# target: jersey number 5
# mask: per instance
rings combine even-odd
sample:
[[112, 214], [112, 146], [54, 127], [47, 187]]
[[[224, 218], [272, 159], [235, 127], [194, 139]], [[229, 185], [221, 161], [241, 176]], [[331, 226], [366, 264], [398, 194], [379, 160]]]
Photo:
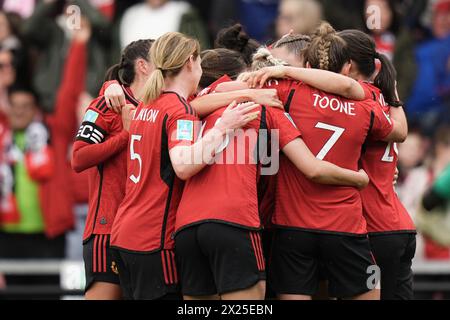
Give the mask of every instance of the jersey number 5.
[[134, 174], [129, 177], [131, 180], [132, 181], [136, 184], [140, 181], [141, 175], [142, 165], [142, 161], [141, 156], [137, 153], [135, 152], [134, 147], [134, 142], [137, 141], [141, 141], [142, 136], [140, 135], [132, 135], [131, 137], [130, 146], [130, 150], [131, 160], [137, 160], [139, 163], [139, 175], [136, 177]]
[[327, 141], [321, 150], [317, 155], [316, 158], [320, 160], [323, 160], [328, 153], [336, 143], [340, 137], [341, 137], [345, 130], [345, 129], [340, 127], [334, 126], [320, 122], [318, 122], [315, 127], [321, 129], [332, 131], [333, 133], [329, 140]]

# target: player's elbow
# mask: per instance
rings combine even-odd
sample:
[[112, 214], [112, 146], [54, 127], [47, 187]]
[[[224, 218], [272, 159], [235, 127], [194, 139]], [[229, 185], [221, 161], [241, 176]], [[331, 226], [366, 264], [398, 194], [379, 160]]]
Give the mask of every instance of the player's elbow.
[[79, 158], [79, 157], [78, 153], [74, 151], [72, 155], [71, 164], [72, 169], [77, 173], [80, 173], [86, 169], [82, 164]]
[[76, 173], [80, 173], [84, 170], [83, 166], [81, 166], [78, 162], [73, 159], [72, 158], [71, 164], [72, 168]]
[[313, 167], [305, 173], [306, 178], [314, 182], [318, 182], [319, 181], [323, 178], [323, 175], [319, 167], [315, 166]]
[[345, 80], [341, 85], [342, 85], [341, 91], [342, 89], [343, 95], [343, 96], [350, 99], [359, 100], [364, 100], [365, 96], [364, 91], [361, 89], [357, 87], [360, 86], [358, 82], [354, 80], [349, 78], [346, 82]]
[[188, 166], [182, 165], [177, 165], [179, 166], [174, 166], [174, 171], [177, 177], [182, 180], [185, 181], [192, 177], [193, 174], [192, 174], [191, 170], [189, 170]]
[[394, 130], [394, 131], [390, 136], [388, 140], [389, 142], [402, 143], [406, 141], [408, 133], [407, 134], [407, 130], [402, 130], [396, 129], [398, 130]]

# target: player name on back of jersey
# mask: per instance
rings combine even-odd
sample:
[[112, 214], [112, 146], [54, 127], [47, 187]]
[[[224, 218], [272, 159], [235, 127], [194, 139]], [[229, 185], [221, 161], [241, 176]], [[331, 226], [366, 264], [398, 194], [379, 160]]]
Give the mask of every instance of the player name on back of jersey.
[[144, 108], [134, 114], [133, 121], [141, 121], [155, 123], [157, 118], [160, 111], [161, 110], [147, 109], [149, 108]]
[[355, 109], [355, 102], [343, 101], [338, 98], [334, 97], [330, 97], [318, 94], [313, 94], [314, 100], [314, 104], [313, 102], [314, 107], [319, 107], [323, 109], [327, 109], [328, 108], [333, 111], [342, 113], [346, 114], [350, 116], [356, 116]]

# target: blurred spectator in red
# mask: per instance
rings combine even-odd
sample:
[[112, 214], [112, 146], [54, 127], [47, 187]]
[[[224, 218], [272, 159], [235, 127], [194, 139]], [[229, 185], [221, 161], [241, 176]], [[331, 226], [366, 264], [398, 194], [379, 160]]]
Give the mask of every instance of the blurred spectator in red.
[[158, 0], [146, 0], [127, 9], [122, 18], [120, 26], [120, 42], [122, 49], [132, 42], [141, 39], [155, 39], [167, 32], [171, 32], [178, 31], [191, 36], [199, 40], [203, 48], [209, 48], [209, 42], [207, 33], [198, 13], [190, 4], [184, 1]]
[[450, 0], [438, 0], [435, 4], [433, 8], [432, 30], [434, 38], [421, 44], [416, 48], [415, 53], [417, 68], [417, 76], [412, 90], [411, 95], [407, 101], [407, 110], [411, 119], [420, 121], [424, 128], [432, 133], [437, 126], [450, 123], [450, 15]]
[[[33, 84], [41, 99], [41, 104], [45, 111], [49, 112], [53, 111], [57, 89], [61, 81], [62, 72], [68, 49], [75, 29], [79, 28], [79, 22], [81, 18], [78, 11], [72, 7], [68, 10], [68, 4], [76, 5], [91, 24], [94, 31], [89, 43], [88, 64], [88, 75], [86, 79], [86, 89], [93, 95], [97, 95], [103, 80], [103, 76], [109, 65], [108, 52], [111, 36], [110, 28], [112, 23], [109, 18], [95, 7], [87, 0], [43, 0], [37, 5], [33, 14], [24, 24], [24, 34], [26, 38], [38, 53], [37, 64], [34, 71]], [[108, 13], [103, 4], [99, 3], [100, 7]]]
[[87, 172], [77, 174], [70, 167], [70, 157], [74, 138], [81, 122], [85, 109], [93, 98], [86, 91], [86, 82], [88, 58], [88, 46], [92, 33], [91, 23], [86, 18], [82, 18], [80, 28], [75, 31], [69, 47], [63, 71], [62, 80], [57, 93], [54, 113], [46, 118], [51, 132], [55, 158], [55, 173], [49, 181], [48, 186], [48, 195], [58, 195], [62, 203], [52, 205], [51, 211], [63, 210], [74, 215], [75, 221], [74, 229], [67, 234], [66, 253], [66, 258], [73, 260], [82, 260], [82, 236], [88, 208], [88, 181]]
[[10, 132], [8, 144], [3, 145], [5, 154], [2, 164], [2, 213], [0, 239], [0, 257], [7, 258], [63, 258], [65, 241], [64, 232], [74, 224], [70, 216], [64, 216], [62, 212], [52, 212], [46, 209], [47, 200], [58, 202], [58, 199], [49, 199], [45, 185], [54, 173], [54, 163], [53, 150], [49, 143], [50, 139], [50, 134], [43, 122], [39, 109], [37, 95], [31, 90], [27, 88], [14, 88], [9, 91], [10, 107], [8, 114]]
[[313, 33], [322, 20], [322, 8], [319, 2], [315, 0], [280, 0], [279, 13], [276, 24], [276, 35], [278, 40], [292, 30], [294, 34], [300, 34], [309, 35]]

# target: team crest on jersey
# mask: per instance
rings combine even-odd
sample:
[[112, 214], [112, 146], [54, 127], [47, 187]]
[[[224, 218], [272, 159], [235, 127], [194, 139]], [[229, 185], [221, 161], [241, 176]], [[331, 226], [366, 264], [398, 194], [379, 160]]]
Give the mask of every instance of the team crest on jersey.
[[88, 110], [85, 115], [83, 121], [95, 123], [99, 115], [98, 113], [92, 110]]
[[294, 122], [289, 113], [285, 112], [287, 113], [284, 113], [285, 115], [288, 119], [293, 125], [296, 129], [297, 128], [296, 124]]
[[192, 141], [193, 139], [193, 129], [194, 131], [193, 121], [189, 120], [178, 120], [177, 123], [177, 134], [176, 138], [177, 140], [181, 140]]

